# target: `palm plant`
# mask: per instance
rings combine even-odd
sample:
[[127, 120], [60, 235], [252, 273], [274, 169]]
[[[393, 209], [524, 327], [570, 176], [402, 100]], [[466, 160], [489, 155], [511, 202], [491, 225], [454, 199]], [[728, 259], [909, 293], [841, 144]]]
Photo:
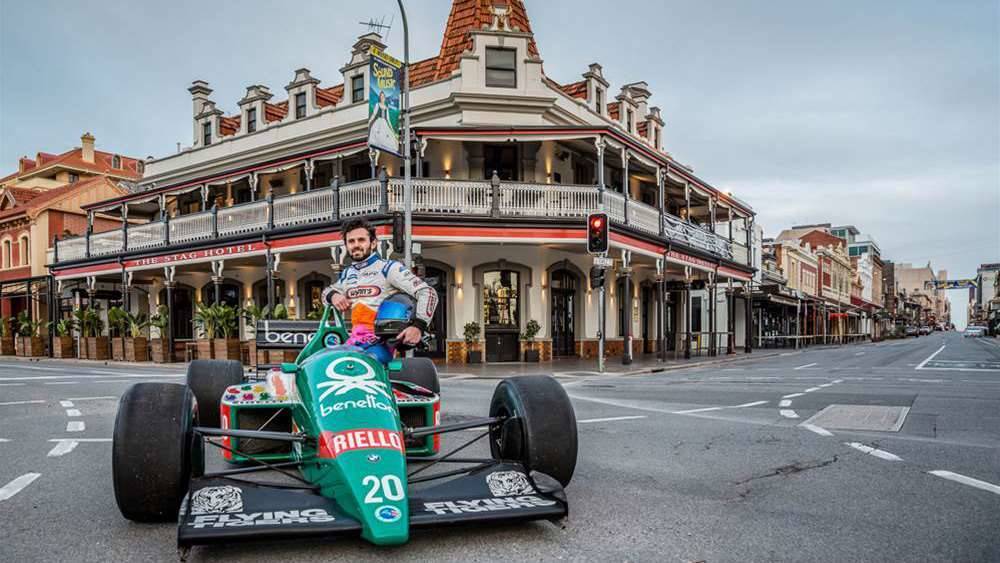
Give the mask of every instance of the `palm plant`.
[[31, 318], [27, 310], [19, 312], [15, 320], [18, 335], [24, 337], [28, 337], [32, 336], [36, 329], [35, 324], [37, 324]]
[[115, 306], [108, 309], [108, 323], [110, 327], [116, 331], [120, 336], [124, 336], [129, 324], [128, 320], [129, 312], [118, 306]]
[[75, 328], [80, 331], [80, 335], [84, 337], [88, 335], [84, 332], [87, 330], [86, 324], [87, 320], [86, 309], [81, 308], [77, 308], [72, 311], [71, 316], [72, 321]]
[[255, 335], [258, 322], [266, 317], [269, 310], [267, 307], [261, 308], [257, 303], [252, 303], [244, 308], [242, 312], [243, 318], [247, 321], [248, 325]]
[[72, 318], [68, 319], [63, 319], [51, 324], [51, 326], [55, 332], [56, 336], [62, 337], [71, 336], [73, 331], [76, 327], [76, 323], [75, 319]]
[[161, 338], [163, 338], [169, 327], [169, 311], [166, 305], [160, 304], [157, 309], [157, 312], [149, 318], [148, 325], [158, 329]]
[[232, 307], [223, 303], [212, 305], [216, 322], [216, 330], [220, 333], [222, 338], [229, 339], [233, 333], [237, 331], [238, 319], [237, 311]]
[[128, 333], [132, 339], [142, 337], [145, 330], [150, 326], [150, 322], [145, 314], [141, 313], [136, 314], [126, 313], [126, 325], [128, 329]]
[[196, 307], [196, 311], [193, 317], [194, 325], [202, 332], [204, 339], [213, 340], [216, 336], [216, 331], [218, 324], [217, 311], [213, 306], [202, 303], [197, 303]]
[[96, 306], [86, 308], [83, 313], [84, 319], [82, 326], [86, 337], [95, 337], [100, 336], [104, 329], [104, 322], [100, 315], [100, 309]]

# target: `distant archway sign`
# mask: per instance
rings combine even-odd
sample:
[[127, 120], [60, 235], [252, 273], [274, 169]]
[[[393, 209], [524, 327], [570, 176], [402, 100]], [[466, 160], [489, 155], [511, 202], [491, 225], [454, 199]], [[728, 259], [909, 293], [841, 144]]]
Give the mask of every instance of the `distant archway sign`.
[[974, 279], [961, 279], [957, 280], [935, 280], [924, 282], [925, 289], [954, 289], [977, 288], [979, 283]]

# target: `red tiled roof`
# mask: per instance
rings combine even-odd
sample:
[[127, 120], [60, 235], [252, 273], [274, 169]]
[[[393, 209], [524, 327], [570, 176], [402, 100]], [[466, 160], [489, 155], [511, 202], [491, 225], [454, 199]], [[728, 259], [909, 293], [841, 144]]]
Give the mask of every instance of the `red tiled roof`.
[[265, 121], [268, 122], [280, 121], [287, 115], [288, 111], [288, 100], [275, 104], [265, 103]]
[[344, 85], [340, 84], [326, 89], [321, 88], [317, 88], [315, 92], [316, 102], [319, 107], [323, 107], [336, 105], [342, 99], [344, 92]]
[[[490, 8], [495, 3], [502, 3], [495, 0], [454, 0], [446, 26], [439, 54], [439, 59], [435, 77], [439, 79], [449, 76], [459, 65], [459, 59], [462, 53], [472, 48], [472, 41], [469, 31], [482, 29], [483, 26], [492, 24], [493, 17]], [[517, 27], [521, 32], [531, 33], [530, 23], [522, 0], [504, 0], [509, 9], [509, 23], [512, 28]], [[528, 40], [528, 54], [536, 58], [539, 54], [534, 38]]]
[[[115, 182], [103, 176], [96, 176], [91, 178], [77, 182], [63, 185], [58, 187], [36, 192], [36, 195], [27, 202], [20, 201], [16, 192], [15, 194], [18, 204], [14, 207], [0, 212], [0, 219], [6, 218], [45, 209], [51, 203], [70, 192], [82, 190], [100, 182], [106, 182], [115, 187], [124, 194], [125, 190], [117, 186]], [[24, 191], [24, 188], [6, 188], [12, 190]]]
[[241, 116], [237, 115], [238, 116], [226, 117], [222, 117], [220, 120], [220, 134], [223, 136], [230, 136], [235, 134], [240, 130], [241, 122]]
[[560, 86], [559, 88], [565, 93], [571, 97], [581, 99], [587, 99], [587, 83], [585, 79], [580, 81]]
[[611, 119], [618, 121], [620, 117], [620, 102], [607, 103], [607, 111]]
[[437, 71], [439, 59], [437, 56], [415, 62], [410, 63], [410, 71], [409, 75], [411, 88], [417, 87], [433, 81], [437, 78]]
[[131, 158], [120, 154], [121, 164], [119, 168], [112, 168], [114, 154], [98, 150], [94, 150], [94, 162], [88, 162], [83, 159], [81, 148], [77, 147], [59, 155], [53, 155], [46, 153], [39, 153], [44, 155], [41, 163], [30, 159], [24, 159], [27, 165], [23, 174], [19, 171], [0, 179], [0, 183], [28, 174], [51, 168], [62, 167], [72, 168], [98, 174], [106, 174], [135, 180], [141, 178], [142, 174], [138, 170], [138, 159]]
[[37, 197], [43, 193], [42, 191], [28, 188], [8, 187], [7, 189], [13, 196], [17, 205], [24, 205]]

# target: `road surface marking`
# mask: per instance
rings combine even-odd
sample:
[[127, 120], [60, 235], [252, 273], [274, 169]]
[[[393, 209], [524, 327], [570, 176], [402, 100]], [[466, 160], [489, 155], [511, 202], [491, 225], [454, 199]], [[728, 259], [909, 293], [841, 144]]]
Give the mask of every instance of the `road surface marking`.
[[37, 381], [52, 380], [75, 379], [93, 379], [102, 378], [107, 379], [109, 375], [118, 377], [124, 380], [134, 378], [144, 379], [175, 378], [181, 378], [186, 376], [179, 374], [175, 375], [169, 374], [164, 374], [160, 375], [154, 374], [116, 374], [108, 372], [91, 372], [94, 373], [109, 373], [105, 375], [82, 375], [76, 374], [72, 375], [32, 376], [6, 377], [0, 377], [0, 381]]
[[77, 409], [67, 409], [65, 414], [69, 417], [78, 417], [82, 416], [82, 412]]
[[725, 407], [709, 407], [705, 408], [693, 409], [681, 411], [672, 411], [672, 414], [687, 414], [712, 411], [721, 410]]
[[783, 417], [793, 419], [799, 418], [799, 416], [794, 410], [788, 409], [780, 409], [779, 414]]
[[743, 404], [739, 405], [724, 407], [725, 408], [743, 408], [756, 406], [766, 404], [769, 402], [765, 400], [757, 401]]
[[57, 439], [49, 439], [48, 442], [112, 442], [112, 438], [75, 438], [71, 439], [65, 438], [61, 438]]
[[799, 397], [804, 395], [804, 393], [793, 393], [791, 394], [785, 395], [781, 398], [784, 399], [789, 399]]
[[826, 384], [821, 384], [817, 387], [824, 388], [834, 385], [832, 384], [834, 383], [824, 383]]
[[22, 386], [27, 385], [24, 383], [0, 383], [0, 386]]
[[43, 384], [48, 385], [61, 385], [78, 384], [78, 382], [76, 381], [67, 381], [63, 382], [46, 382]]
[[1000, 486], [983, 481], [945, 470], [934, 470], [929, 472], [930, 474], [967, 485], [994, 493], [1000, 495]]
[[11, 498], [31, 483], [41, 475], [38, 473], [27, 473], [17, 478], [0, 488], [0, 502]]
[[831, 382], [834, 384], [838, 384], [843, 382], [843, 379], [838, 379]]
[[49, 451], [47, 455], [49, 457], [57, 457], [62, 456], [74, 450], [77, 446], [79, 442], [74, 440], [61, 440], [58, 444]]
[[815, 363], [811, 363], [796, 367], [794, 370], [800, 370], [808, 368], [817, 365], [817, 362], [813, 362]]
[[47, 402], [42, 400], [27, 400], [25, 401], [20, 401], [4, 402], [0, 403], [0, 406], [8, 406], [30, 404], [38, 404]]
[[808, 393], [817, 391], [821, 389], [820, 387], [812, 387], [810, 388], [805, 390], [804, 393]]
[[861, 351], [863, 352], [859, 352], [855, 353], [855, 356], [860, 356], [865, 354], [865, 352]]
[[99, 400], [118, 399], [118, 396], [99, 396], [97, 397], [76, 397], [67, 399], [70, 401], [80, 401], [95, 400]]
[[9, 442], [11, 441], [8, 439], [4, 439], [0, 438], [0, 443]]
[[644, 415], [636, 415], [632, 416], [626, 416], [614, 417], [580, 420], [576, 422], [580, 424], [606, 422], [640, 419], [648, 418]]
[[787, 407], [791, 406], [792, 401], [788, 399], [784, 399], [779, 402], [779, 407]]
[[781, 357], [795, 355], [802, 353], [800, 352], [788, 352], [786, 353], [782, 353], [778, 355], [781, 356]]
[[902, 458], [883, 450], [877, 449], [857, 442], [845, 443], [845, 444], [864, 453], [886, 460], [893, 461], [902, 461]]
[[947, 346], [942, 343], [942, 346], [917, 366], [915, 369], [919, 370], [923, 369], [925, 365], [940, 353]]
[[823, 436], [833, 436], [833, 433], [821, 427], [811, 424], [803, 423], [799, 425], [808, 430]]
[[80, 432], [85, 430], [85, 423], [82, 421], [68, 421], [66, 431], [69, 432]]
[[74, 406], [73, 402], [69, 400], [60, 400], [60, 405], [65, 408], [70, 408]]

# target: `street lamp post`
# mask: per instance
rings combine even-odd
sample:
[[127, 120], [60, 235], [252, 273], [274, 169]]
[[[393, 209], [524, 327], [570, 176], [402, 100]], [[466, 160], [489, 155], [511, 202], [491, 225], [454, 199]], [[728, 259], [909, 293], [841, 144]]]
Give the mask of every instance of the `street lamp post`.
[[404, 226], [405, 264], [407, 268], [413, 268], [412, 245], [412, 196], [411, 173], [411, 143], [410, 98], [408, 22], [402, 0], [397, 0], [398, 5], [401, 13], [403, 25], [404, 45], [403, 101], [404, 133], [402, 146], [404, 161], [404, 185], [403, 189], [404, 203]]

